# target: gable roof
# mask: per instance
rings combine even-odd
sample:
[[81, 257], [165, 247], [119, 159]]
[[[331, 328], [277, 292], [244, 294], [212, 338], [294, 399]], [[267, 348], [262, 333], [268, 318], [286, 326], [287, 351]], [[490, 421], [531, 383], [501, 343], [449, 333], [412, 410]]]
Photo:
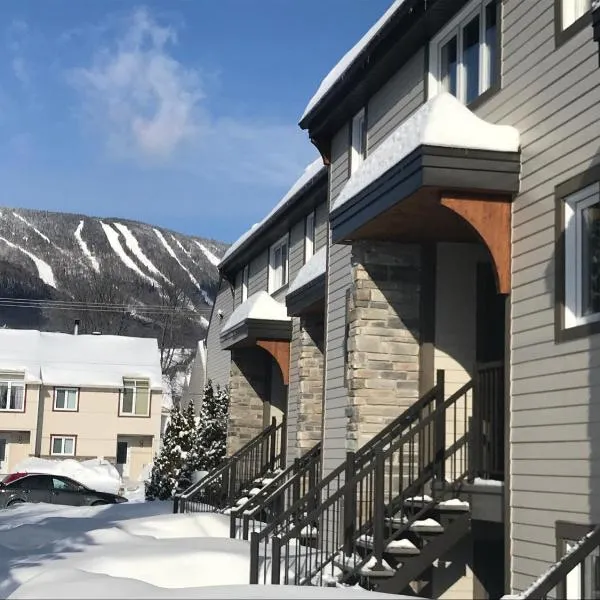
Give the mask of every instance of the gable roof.
[[321, 158], [318, 158], [306, 167], [302, 174], [291, 187], [271, 211], [259, 222], [255, 224], [243, 234], [231, 245], [223, 256], [218, 266], [220, 270], [238, 254], [243, 250], [248, 248], [251, 242], [257, 238], [261, 232], [263, 232], [299, 198], [313, 186], [322, 175], [326, 174], [326, 169]]
[[27, 330], [0, 329], [0, 371], [22, 373], [26, 382], [55, 386], [60, 385], [80, 387], [122, 388], [124, 378], [135, 378], [148, 379], [152, 389], [162, 389], [162, 377], [157, 339], [102, 335], [78, 335]]

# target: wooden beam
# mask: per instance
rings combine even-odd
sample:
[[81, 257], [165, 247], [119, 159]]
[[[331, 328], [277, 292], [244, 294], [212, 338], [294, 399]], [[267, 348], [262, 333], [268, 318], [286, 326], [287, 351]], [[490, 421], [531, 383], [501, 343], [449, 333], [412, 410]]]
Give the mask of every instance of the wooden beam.
[[498, 293], [503, 294], [509, 294], [511, 289], [511, 204], [509, 199], [503, 200], [472, 197], [455, 197], [442, 195], [441, 204], [460, 216], [471, 225], [488, 248], [495, 266], [496, 281]]
[[262, 340], [257, 340], [256, 345], [267, 351], [276, 361], [281, 371], [284, 385], [288, 385], [289, 381], [290, 346], [290, 342], [286, 341]]

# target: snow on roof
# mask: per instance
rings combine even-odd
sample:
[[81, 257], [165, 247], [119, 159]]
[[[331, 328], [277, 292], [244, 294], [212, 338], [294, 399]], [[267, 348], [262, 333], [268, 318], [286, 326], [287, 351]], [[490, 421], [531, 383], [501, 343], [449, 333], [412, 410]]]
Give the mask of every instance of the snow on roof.
[[320, 276], [325, 273], [326, 269], [327, 247], [322, 247], [312, 256], [298, 272], [298, 273], [288, 290], [288, 295], [300, 289]]
[[491, 124], [479, 118], [451, 94], [444, 92], [436, 96], [423, 105], [396, 129], [361, 165], [348, 181], [332, 205], [331, 211], [335, 210], [379, 178], [418, 147], [424, 145], [452, 147], [509, 152], [518, 152], [520, 143], [518, 130], [510, 126]]
[[333, 87], [338, 81], [342, 79], [350, 67], [362, 52], [388, 22], [406, 0], [395, 0], [385, 13], [381, 17], [354, 46], [350, 49], [327, 75], [322, 81], [316, 92], [307, 105], [300, 120], [304, 120], [308, 115]]
[[149, 379], [151, 388], [162, 389], [162, 377], [160, 363], [160, 356], [156, 339], [101, 335], [77, 335], [26, 330], [0, 329], [0, 371], [14, 371], [23, 373], [25, 381], [42, 383], [50, 385], [63, 385], [118, 388], [123, 386], [123, 378], [136, 378]]
[[304, 172], [296, 181], [288, 191], [272, 210], [267, 215], [263, 220], [255, 224], [230, 246], [223, 256], [218, 266], [221, 267], [227, 259], [235, 253], [242, 244], [265, 227], [271, 219], [288, 205], [320, 172], [326, 168], [323, 164], [322, 159], [318, 158], [305, 168]]
[[236, 308], [224, 325], [221, 331], [223, 333], [228, 331], [238, 326], [248, 319], [256, 319], [278, 321], [289, 321], [290, 319], [287, 314], [287, 309], [285, 305], [272, 298], [266, 291], [262, 290], [251, 296], [243, 303]]

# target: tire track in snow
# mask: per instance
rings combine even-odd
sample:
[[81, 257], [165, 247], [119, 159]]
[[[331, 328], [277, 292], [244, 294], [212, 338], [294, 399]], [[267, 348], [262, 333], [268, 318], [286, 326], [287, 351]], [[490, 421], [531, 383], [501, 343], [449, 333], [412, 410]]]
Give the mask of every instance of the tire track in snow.
[[123, 235], [127, 246], [138, 260], [152, 273], [159, 276], [164, 279], [167, 283], [171, 284], [171, 281], [160, 272], [142, 250], [137, 240], [127, 226], [123, 224], [114, 222], [113, 227], [117, 228]]
[[110, 225], [100, 221], [102, 227], [110, 245], [113, 250], [125, 265], [141, 277], [160, 289], [160, 285], [156, 280], [144, 273], [126, 253], [120, 243], [119, 238], [119, 232], [112, 228]]
[[93, 268], [96, 272], [100, 272], [100, 267], [98, 259], [92, 254], [87, 244], [82, 237], [82, 232], [84, 225], [84, 220], [82, 219], [79, 224], [74, 233], [76, 239], [85, 256], [89, 259], [91, 263]]
[[199, 247], [210, 263], [214, 266], [218, 266], [221, 260], [205, 246], [201, 243], [196, 240], [193, 240], [195, 244]]
[[153, 230], [164, 247], [171, 256], [177, 261], [180, 266], [188, 275], [190, 279], [194, 285], [199, 291], [202, 295], [205, 301], [209, 306], [213, 306], [213, 301], [205, 290], [201, 286], [197, 280], [185, 265], [181, 261], [176, 254], [173, 249], [163, 235], [158, 229], [154, 228]]
[[6, 243], [10, 247], [19, 250], [30, 258], [35, 264], [38, 271], [39, 278], [48, 285], [56, 289], [57, 287], [55, 278], [52, 269], [50, 265], [27, 250], [0, 236], [0, 240]]

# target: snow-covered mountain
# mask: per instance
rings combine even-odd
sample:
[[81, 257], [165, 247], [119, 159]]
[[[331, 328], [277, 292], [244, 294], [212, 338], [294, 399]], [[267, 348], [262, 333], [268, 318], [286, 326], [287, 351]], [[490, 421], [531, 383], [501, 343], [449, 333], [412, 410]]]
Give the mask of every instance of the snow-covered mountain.
[[227, 246], [215, 240], [187, 236], [161, 228], [134, 221], [23, 209], [0, 208], [0, 326], [71, 332], [75, 319], [81, 320], [80, 331], [149, 336], [158, 337], [162, 345], [193, 348], [204, 333], [218, 282], [217, 264]]

